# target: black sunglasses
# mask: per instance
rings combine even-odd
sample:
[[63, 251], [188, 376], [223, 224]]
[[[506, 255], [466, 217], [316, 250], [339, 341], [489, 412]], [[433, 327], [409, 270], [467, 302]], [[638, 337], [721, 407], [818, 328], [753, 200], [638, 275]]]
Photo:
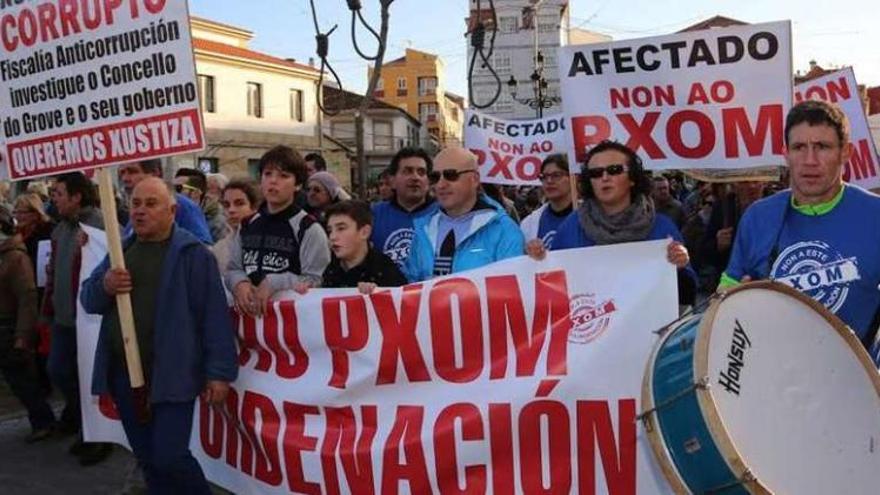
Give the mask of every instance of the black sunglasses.
[[600, 179], [607, 172], [609, 176], [614, 176], [622, 174], [626, 171], [626, 165], [620, 164], [613, 164], [605, 167], [601, 167], [587, 168], [585, 172], [587, 176], [591, 179]]
[[440, 181], [441, 177], [446, 180], [450, 182], [454, 182], [458, 180], [463, 174], [470, 173], [477, 173], [477, 170], [464, 170], [446, 169], [441, 171], [431, 171], [428, 175], [429, 180], [431, 184], [435, 184]]

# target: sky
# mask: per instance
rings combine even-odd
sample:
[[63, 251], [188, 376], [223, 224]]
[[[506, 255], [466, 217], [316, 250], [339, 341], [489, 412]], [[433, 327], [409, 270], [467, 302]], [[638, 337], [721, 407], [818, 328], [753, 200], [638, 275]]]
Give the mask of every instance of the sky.
[[[571, 0], [570, 5], [572, 26], [608, 34], [617, 40], [660, 35], [670, 33], [715, 15], [722, 15], [753, 23], [786, 20], [792, 20], [794, 70], [807, 71], [811, 59], [826, 67], [853, 65], [859, 83], [874, 86], [880, 85], [880, 25], [878, 21], [876, 0], [840, 0], [833, 2], [818, 0], [690, 0], [659, 2], [655, 0]], [[407, 46], [440, 55], [446, 64], [446, 83], [448, 90], [467, 97], [467, 49], [464, 31], [468, 7], [468, 0], [395, 0], [390, 9], [389, 40], [386, 61], [402, 56]], [[190, 12], [195, 15], [245, 28], [255, 34], [250, 48], [305, 63], [315, 55], [315, 31], [309, 0], [190, 0]], [[346, 89], [361, 92], [366, 89], [368, 63], [358, 56], [351, 42], [351, 15], [345, 0], [314, 0], [321, 30], [327, 31], [337, 24], [337, 29], [330, 37], [329, 60], [339, 74]], [[364, 17], [378, 32], [379, 22], [379, 0], [362, 0]], [[376, 44], [369, 33], [358, 25], [359, 46], [368, 54], [374, 52]]]

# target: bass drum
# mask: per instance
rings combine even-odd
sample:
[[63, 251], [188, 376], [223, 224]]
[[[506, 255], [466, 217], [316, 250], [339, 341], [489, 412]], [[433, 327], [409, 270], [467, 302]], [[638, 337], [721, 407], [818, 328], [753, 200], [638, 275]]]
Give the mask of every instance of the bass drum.
[[828, 495], [833, 494], [868, 495], [880, 492], [880, 374], [852, 331], [820, 304], [787, 286], [772, 282], [757, 282], [738, 286], [712, 301], [706, 312], [677, 322], [662, 336], [648, 364], [643, 389], [643, 418], [652, 447], [665, 475], [676, 493]]

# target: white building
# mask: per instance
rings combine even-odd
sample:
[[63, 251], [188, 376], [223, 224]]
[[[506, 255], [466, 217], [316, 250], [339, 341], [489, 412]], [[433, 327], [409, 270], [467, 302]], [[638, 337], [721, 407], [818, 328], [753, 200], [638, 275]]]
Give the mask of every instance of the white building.
[[[533, 118], [536, 114], [536, 109], [514, 101], [507, 83], [512, 76], [518, 81], [517, 99], [534, 98], [534, 91], [530, 77], [535, 70], [536, 40], [537, 34], [537, 49], [543, 56], [543, 77], [547, 81], [546, 96], [559, 99], [561, 93], [557, 55], [558, 47], [570, 44], [580, 44], [611, 40], [608, 36], [583, 30], [570, 28], [569, 0], [494, 0], [498, 24], [493, 53], [490, 62], [499, 77], [501, 84], [499, 97], [491, 107], [483, 109], [476, 108], [491, 101], [497, 91], [498, 83], [488, 69], [483, 69], [478, 55], [473, 74], [473, 90], [470, 103], [471, 107], [490, 114], [505, 118]], [[470, 35], [480, 18], [487, 26], [487, 30], [492, 28], [492, 17], [488, 0], [481, 0], [481, 12], [476, 11], [476, 0], [470, 0], [470, 15], [467, 22], [468, 65], [473, 57]], [[544, 110], [545, 115], [559, 113], [558, 103]], [[487, 31], [484, 46], [488, 50], [492, 31]]]

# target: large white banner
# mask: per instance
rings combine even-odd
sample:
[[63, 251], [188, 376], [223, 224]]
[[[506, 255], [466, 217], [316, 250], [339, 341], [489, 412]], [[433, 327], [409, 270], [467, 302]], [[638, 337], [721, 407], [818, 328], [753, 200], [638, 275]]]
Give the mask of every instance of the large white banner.
[[[240, 375], [223, 410], [197, 403], [191, 447], [211, 481], [237, 493], [415, 493], [603, 493], [654, 494], [670, 492], [654, 461], [638, 415], [644, 367], [656, 338], [654, 331], [677, 317], [676, 270], [666, 259], [666, 241], [650, 242], [554, 252], [540, 263], [523, 256], [478, 270], [364, 296], [352, 290], [315, 290], [304, 296], [284, 297], [260, 320], [237, 317]], [[119, 442], [121, 429], [95, 401], [83, 400], [87, 439]], [[98, 321], [93, 320], [80, 327], [80, 349], [94, 349]]]
[[0, 109], [2, 116], [1, 148], [10, 179], [17, 180], [199, 150], [204, 142], [186, 0], [105, 0], [101, 1], [33, 0], [3, 3], [0, 13]]
[[849, 67], [822, 77], [805, 82], [795, 87], [795, 101], [798, 103], [805, 100], [815, 99], [835, 104], [846, 114], [850, 125], [850, 139], [854, 146], [854, 152], [844, 171], [844, 179], [867, 189], [880, 188], [880, 165], [876, 147], [869, 127], [853, 69]]
[[613, 139], [624, 143], [639, 154], [649, 169], [741, 168], [782, 164], [784, 118], [792, 102], [791, 24], [787, 21], [680, 33], [664, 36], [563, 47], [559, 49], [560, 80], [570, 147], [580, 163], [589, 148], [605, 139]]
[[540, 185], [539, 177], [543, 160], [549, 155], [568, 152], [564, 117], [559, 115], [538, 119], [516, 120], [504, 120], [470, 109], [466, 113], [463, 135], [464, 146], [476, 155], [482, 182], [506, 185]]

